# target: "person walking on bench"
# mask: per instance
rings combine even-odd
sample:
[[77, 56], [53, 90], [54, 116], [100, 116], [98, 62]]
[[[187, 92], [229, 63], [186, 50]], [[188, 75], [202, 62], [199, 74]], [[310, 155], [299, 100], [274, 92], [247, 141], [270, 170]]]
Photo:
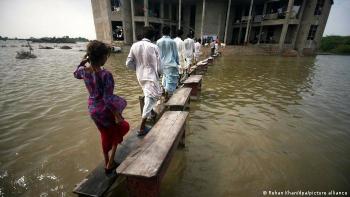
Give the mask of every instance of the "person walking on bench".
[[157, 46], [159, 47], [161, 59], [161, 63], [163, 70], [164, 75], [163, 84], [165, 91], [165, 100], [167, 101], [176, 89], [179, 77], [179, 66], [178, 68], [179, 62], [178, 52], [177, 49], [176, 42], [170, 38], [170, 27], [168, 26], [164, 26], [162, 30], [163, 35], [164, 36], [157, 41]]
[[160, 61], [160, 55], [159, 48], [154, 44], [150, 41], [154, 38], [154, 30], [151, 26], [143, 27], [143, 39], [133, 44], [131, 48], [128, 56], [126, 62], [126, 66], [131, 69], [136, 71], [137, 79], [143, 91], [145, 98], [140, 129], [137, 134], [140, 136], [147, 134], [149, 129], [145, 127], [146, 121], [148, 117], [155, 113], [153, 109], [155, 108], [157, 102], [160, 98], [162, 94], [162, 90], [159, 81], [159, 77], [162, 73]]

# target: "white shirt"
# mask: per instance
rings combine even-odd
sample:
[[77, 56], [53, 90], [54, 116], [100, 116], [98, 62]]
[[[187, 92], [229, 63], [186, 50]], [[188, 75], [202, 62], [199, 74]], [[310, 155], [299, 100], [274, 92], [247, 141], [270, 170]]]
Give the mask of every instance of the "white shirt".
[[201, 49], [202, 45], [198, 42], [196, 42], [195, 45], [195, 55], [198, 56], [201, 54]]
[[194, 40], [190, 38], [188, 38], [184, 40], [184, 57], [189, 59], [193, 58], [194, 48], [195, 48], [194, 45]]
[[184, 42], [181, 38], [177, 37], [174, 39], [174, 40], [176, 44], [178, 52], [179, 59], [180, 65], [181, 63], [184, 59]]
[[162, 92], [159, 82], [159, 75], [162, 73], [160, 59], [160, 54], [158, 46], [152, 43], [147, 39], [145, 38], [140, 41], [133, 44], [131, 48], [128, 56], [126, 62], [126, 66], [131, 69], [136, 71], [136, 75], [139, 83], [143, 90], [145, 96], [151, 97], [153, 98], [157, 98], [161, 96]]

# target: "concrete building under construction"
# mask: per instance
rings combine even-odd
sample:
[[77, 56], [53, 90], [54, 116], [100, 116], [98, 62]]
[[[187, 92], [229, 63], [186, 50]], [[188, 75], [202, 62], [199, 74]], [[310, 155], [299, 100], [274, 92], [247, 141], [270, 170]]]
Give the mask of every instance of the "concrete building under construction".
[[301, 53], [311, 53], [318, 49], [333, 2], [333, 0], [91, 0], [95, 25], [97, 39], [109, 42], [116, 40], [121, 40], [130, 45], [138, 39], [141, 27], [151, 25], [156, 29], [158, 38], [163, 25], [169, 25], [172, 30], [181, 29], [187, 34], [191, 31], [195, 32], [195, 37], [207, 40], [218, 37], [220, 40], [228, 45], [250, 45], [274, 47], [280, 49], [295, 49]]

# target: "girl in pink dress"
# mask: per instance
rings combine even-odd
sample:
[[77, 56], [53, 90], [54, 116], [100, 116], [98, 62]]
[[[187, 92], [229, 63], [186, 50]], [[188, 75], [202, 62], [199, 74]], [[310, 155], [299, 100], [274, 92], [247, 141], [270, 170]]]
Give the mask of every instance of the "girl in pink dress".
[[89, 95], [88, 102], [88, 109], [91, 117], [100, 132], [103, 152], [105, 161], [105, 170], [107, 174], [112, 172], [117, 166], [117, 164], [114, 160], [115, 153], [117, 148], [117, 145], [122, 142], [124, 136], [129, 130], [129, 123], [123, 119], [122, 112], [128, 103], [122, 98], [113, 94], [114, 86], [114, 80], [112, 74], [102, 67], [108, 59], [110, 52], [110, 47], [99, 41], [94, 40], [89, 43], [87, 47], [87, 53], [84, 59], [77, 68], [74, 73], [74, 77], [78, 79], [83, 79]]

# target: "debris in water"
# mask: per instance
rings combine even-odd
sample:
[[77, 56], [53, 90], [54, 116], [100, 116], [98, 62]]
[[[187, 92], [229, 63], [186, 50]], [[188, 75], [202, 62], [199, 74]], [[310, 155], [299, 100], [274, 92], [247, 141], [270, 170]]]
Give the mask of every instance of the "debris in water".
[[68, 46], [61, 46], [60, 49], [72, 49], [72, 47]]
[[23, 175], [22, 177], [15, 181], [15, 185], [16, 184], [22, 187], [26, 188], [26, 184], [27, 185], [25, 181], [25, 177]]
[[0, 175], [0, 179], [2, 179], [8, 176], [8, 172], [6, 171], [5, 171], [1, 174]]
[[20, 51], [18, 52], [17, 50], [17, 53], [16, 58], [19, 59], [24, 59], [35, 58], [37, 57], [33, 54], [32, 53], [33, 49], [27, 40], [27, 44], [29, 48], [29, 52], [27, 51]]

